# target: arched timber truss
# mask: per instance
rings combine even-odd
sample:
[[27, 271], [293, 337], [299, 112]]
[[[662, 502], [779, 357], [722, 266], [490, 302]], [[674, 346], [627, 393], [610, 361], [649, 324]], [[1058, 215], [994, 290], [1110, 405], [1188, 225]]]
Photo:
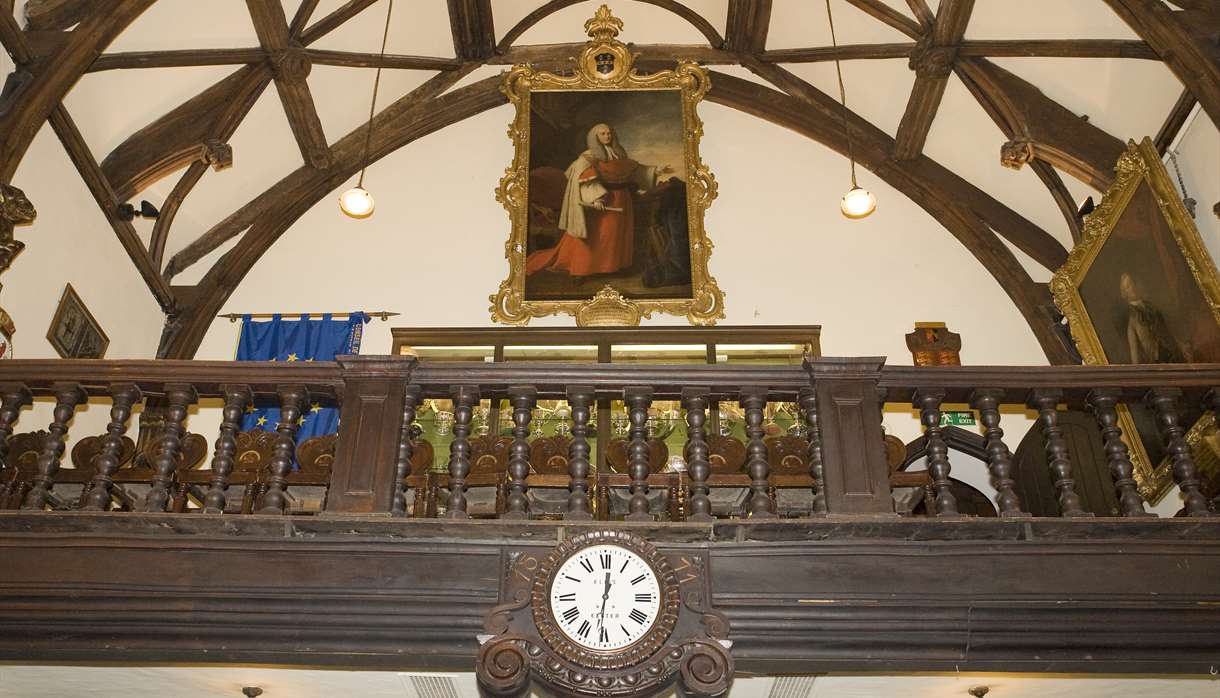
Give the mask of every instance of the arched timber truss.
[[[319, 0], [304, 0], [293, 18], [286, 18], [280, 0], [246, 0], [260, 42], [257, 48], [105, 53], [106, 47], [156, 0], [27, 0], [25, 28], [13, 18], [12, 0], [0, 0], [0, 40], [17, 65], [0, 100], [0, 182], [8, 183], [41, 125], [50, 122], [127, 252], [168, 317], [160, 357], [192, 358], [218, 310], [261, 257], [309, 207], [350, 178], [361, 166], [364, 124], [332, 144], [325, 140], [306, 78], [313, 64], [364, 67], [378, 66], [378, 55], [315, 49], [311, 45], [378, 1], [350, 0], [324, 17], [312, 18]], [[839, 103], [782, 67], [781, 63], [907, 57], [916, 79], [895, 138], [849, 110], [846, 121], [858, 162], [927, 210], [987, 268], [1022, 314], [1052, 364], [1071, 361], [1060, 336], [1054, 330], [1048, 289], [1030, 278], [1001, 237], [1049, 270], [1063, 264], [1067, 251], [1054, 237], [922, 152], [948, 79], [956, 73], [1005, 135], [1001, 160], [1011, 168], [1030, 164], [1064, 214], [1074, 235], [1080, 230], [1077, 212], [1057, 171], [1063, 171], [1098, 189], [1108, 185], [1122, 142], [1059, 105], [1034, 86], [986, 59], [1013, 56], [1112, 57], [1164, 61], [1187, 88], [1157, 139], [1166, 147], [1196, 101], [1220, 125], [1220, 3], [1210, 0], [1176, 0], [1177, 11], [1156, 0], [1103, 0], [1144, 40], [965, 40], [974, 0], [942, 0], [934, 14], [924, 0], [908, 0], [910, 17], [880, 0], [845, 1], [908, 36], [911, 42], [765, 50], [772, 0], [730, 0], [723, 38], [710, 20], [674, 0], [634, 0], [659, 7], [686, 20], [709, 41], [704, 45], [636, 45], [641, 65], [668, 65], [678, 58], [747, 68], [770, 86], [713, 71], [711, 100], [792, 130], [845, 154], [848, 140]], [[423, 136], [506, 102], [494, 77], [452, 90], [459, 80], [480, 66], [526, 62], [555, 70], [582, 45], [520, 46], [515, 41], [540, 20], [581, 0], [548, 0], [521, 20], [496, 44], [490, 0], [448, 0], [454, 58], [386, 55], [382, 67], [438, 71], [436, 75], [374, 116], [373, 162]], [[176, 211], [209, 167], [220, 169], [232, 161], [226, 142], [259, 96], [274, 81], [304, 164], [224, 218], [166, 262], [162, 257]], [[138, 131], [98, 163], [92, 156], [61, 101], [84, 73], [110, 69], [234, 64], [235, 72]], [[160, 179], [183, 170], [163, 208], [147, 248], [116, 212], [117, 206]], [[170, 286], [170, 279], [237, 235], [241, 239], [192, 286]]]

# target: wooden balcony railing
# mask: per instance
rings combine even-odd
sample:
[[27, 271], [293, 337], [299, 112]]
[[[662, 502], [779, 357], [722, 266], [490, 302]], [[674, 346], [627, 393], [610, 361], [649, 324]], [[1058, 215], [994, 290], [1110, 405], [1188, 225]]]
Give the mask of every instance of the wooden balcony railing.
[[[1185, 438], [1183, 413], [1220, 408], [1220, 366], [1014, 367], [885, 367], [880, 358], [819, 358], [800, 366], [648, 365], [553, 363], [421, 363], [409, 357], [344, 357], [335, 362], [281, 364], [189, 361], [8, 361], [0, 363], [0, 509], [174, 512], [190, 515], [374, 514], [406, 517], [686, 521], [895, 514], [892, 486], [917, 486], [927, 492], [926, 514], [950, 518], [963, 513], [954, 491], [949, 435], [939, 426], [942, 405], [961, 402], [977, 410], [983, 430], [981, 451], [996, 491], [995, 509], [1001, 517], [1028, 516], [1015, 487], [1017, 465], [1001, 431], [1001, 409], [1012, 404], [1036, 411], [1059, 515], [1090, 516], [1076, 489], [1073, 454], [1059, 424], [1063, 407], [1093, 413], [1104, 445], [1104, 467], [1121, 517], [1148, 517], [1119, 428], [1120, 406], [1138, 402], [1155, 413], [1187, 516], [1214, 516], [1215, 508]], [[881, 415], [885, 402], [909, 404], [920, 412], [927, 471], [896, 473], [887, 457]], [[409, 428], [424, 399], [452, 399], [454, 423], [445, 472], [434, 472], [432, 448]], [[657, 400], [680, 400], [685, 416], [684, 470], [667, 471], [664, 445], [648, 438], [648, 409]], [[590, 415], [599, 400], [623, 400], [629, 414], [628, 438], [607, 444], [602, 470], [591, 459]], [[530, 439], [532, 415], [538, 400], [566, 399], [571, 411], [569, 436]], [[484, 398], [510, 401], [512, 436], [471, 437], [472, 414]], [[314, 403], [341, 407], [340, 433], [296, 444], [298, 417]], [[74, 413], [88, 400], [109, 400], [109, 422], [104, 434], [85, 434], [64, 459]], [[769, 435], [763, 425], [767, 405], [778, 401], [799, 404], [805, 437]], [[730, 401], [744, 413], [745, 443], [708, 433], [708, 411]], [[282, 419], [272, 432], [238, 432], [244, 409], [265, 400], [279, 405]], [[220, 407], [221, 423], [216, 436], [189, 433], [191, 406], [209, 400]], [[34, 397], [54, 399], [50, 425], [26, 425], [24, 417]], [[132, 414], [144, 402], [143, 435], [129, 437]]]

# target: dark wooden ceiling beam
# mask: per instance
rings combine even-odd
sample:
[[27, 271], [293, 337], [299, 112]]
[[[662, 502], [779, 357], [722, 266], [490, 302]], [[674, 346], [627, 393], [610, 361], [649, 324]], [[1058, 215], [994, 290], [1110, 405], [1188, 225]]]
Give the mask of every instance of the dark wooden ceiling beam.
[[315, 64], [350, 67], [375, 68], [379, 66], [386, 69], [421, 70], [452, 70], [461, 66], [462, 62], [453, 58], [446, 58], [422, 56], [387, 54], [383, 57], [376, 53], [359, 53], [308, 48], [305, 52], [311, 62]]
[[1029, 40], [963, 40], [958, 45], [957, 56], [962, 57], [1052, 57], [1075, 58], [1125, 58], [1159, 60], [1158, 56], [1146, 42], [1137, 40], [1083, 39], [1058, 40], [1054, 39], [1033, 39]]
[[[1050, 270], [1058, 269], [1066, 260], [1067, 252], [1058, 240], [985, 192], [924, 155], [906, 162], [894, 161], [891, 155], [894, 140], [883, 131], [849, 110], [848, 115], [855, 155], [859, 163], [881, 176], [892, 170], [900, 170], [912, 177], [920, 178], [967, 204], [998, 233], [1037, 262]], [[842, 111], [837, 101], [779, 66], [753, 62], [745, 67], [785, 92], [795, 97], [815, 111], [814, 116], [828, 122], [841, 123]], [[824, 144], [846, 154], [846, 140], [840, 129], [837, 141], [834, 132], [828, 132]]]
[[26, 69], [30, 77], [13, 99], [5, 104], [6, 110], [0, 118], [0, 183], [8, 183], [37, 132], [48, 119], [51, 113], [87, 68], [114, 39], [155, 0], [93, 0], [93, 13], [71, 32], [65, 33], [63, 46], [53, 56], [19, 68]]
[[1172, 145], [1198, 102], [1194, 95], [1187, 89], [1182, 92], [1158, 132], [1154, 140], [1158, 153], [1164, 155]]
[[26, 29], [37, 31], [63, 31], [80, 22], [88, 16], [93, 8], [92, 0], [27, 0], [23, 11], [26, 21]]
[[925, 0], [907, 0], [908, 5], [924, 33], [930, 32], [935, 22], [935, 15]]
[[267, 59], [267, 53], [261, 48], [229, 48], [225, 49], [195, 49], [122, 52], [109, 53], [101, 55], [89, 67], [86, 72], [97, 72], [109, 70], [199, 66], [214, 65], [241, 65], [261, 62]]
[[1193, 10], [1220, 14], [1220, 0], [1169, 0], [1170, 3], [1185, 10]]
[[101, 168], [120, 201], [126, 201], [153, 183], [194, 161], [206, 158], [208, 141], [227, 142], [239, 123], [262, 93], [271, 78], [270, 71], [264, 63], [241, 68], [128, 137], [103, 160]]
[[1078, 243], [1082, 237], [1082, 222], [1078, 206], [1055, 168], [1042, 160], [1035, 160], [1029, 164], [1032, 169], [1045, 186], [1063, 215], [1067, 224], [1073, 243]]
[[920, 38], [924, 33], [919, 24], [915, 21], [899, 12], [881, 0], [845, 0], [850, 4], [873, 17], [894, 28], [911, 38], [916, 39]]
[[[662, 66], [672, 69], [675, 59], [690, 60], [705, 64], [735, 64], [740, 62], [741, 55], [703, 45], [641, 44], [632, 44], [632, 52], [640, 54], [637, 63], [641, 68], [650, 69]], [[573, 55], [573, 49], [578, 52], [584, 45], [567, 43], [523, 46], [511, 47], [492, 57], [487, 63], [493, 65], [512, 65], [518, 63], [552, 63], [565, 60]]]
[[[989, 220], [986, 214], [1003, 205], [925, 156], [901, 164], [891, 159], [892, 138], [855, 114], [848, 114], [853, 146], [860, 163], [929, 212], [978, 259], [1012, 300], [1025, 319], [1050, 362], [1056, 364], [1070, 363], [1071, 359], [1055, 330], [1048, 309], [1052, 301], [1045, 285], [1034, 282], [1015, 257], [993, 231], [1004, 226], [993, 217]], [[846, 151], [846, 141], [833, 99], [779, 67], [758, 65], [760, 77], [779, 82], [788, 95], [750, 81], [719, 73], [713, 75], [709, 100], [739, 109], [812, 138], [842, 153]], [[1058, 247], [1061, 259], [1066, 260], [1066, 250], [1043, 231], [1043, 243]]]
[[1216, 125], [1220, 128], [1220, 49], [1213, 36], [1209, 37], [1202, 30], [1214, 28], [1215, 15], [1211, 13], [1172, 10], [1160, 0], [1104, 0], [1108, 5], [1157, 53], [1183, 84], [1193, 94]]
[[175, 309], [175, 301], [173, 292], [154, 264], [131, 222], [120, 220], [118, 213], [118, 204], [123, 202], [117, 198], [72, 119], [61, 104], [52, 110], [49, 121], [71, 160], [82, 177], [107, 221], [113, 229], [120, 243], [164, 312], [169, 313]]
[[[179, 317], [179, 329], [165, 347], [164, 358], [192, 358], [218, 311], [250, 269], [287, 229], [318, 201], [354, 175], [365, 162], [364, 146], [365, 126], [360, 126], [333, 145], [334, 166], [325, 172], [302, 166], [251, 202], [259, 209], [252, 217], [230, 222], [236, 235], [249, 228], [233, 249], [206, 273], [191, 296], [196, 300]], [[492, 76], [436, 97], [437, 92], [458, 79], [457, 73], [438, 76], [432, 82], [401, 98], [374, 117], [374, 129], [367, 162], [374, 162], [415, 140], [459, 121], [508, 102], [500, 90], [500, 77]]]
[[[506, 33], [497, 46], [498, 51], [505, 51], [515, 43], [518, 38], [543, 19], [565, 8], [576, 4], [585, 0], [549, 0], [545, 4], [532, 11], [520, 20]], [[665, 9], [687, 21], [708, 39], [709, 45], [715, 48], [722, 48], [725, 40], [708, 20], [675, 0], [638, 0], [638, 1]]]
[[496, 45], [491, 0], [447, 0], [455, 53], [458, 59], [464, 61], [484, 61], [495, 53]]
[[[979, 41], [963, 40], [957, 47], [957, 57], [1053, 57], [1076, 58], [1125, 58], [1159, 60], [1159, 56], [1143, 41], [1133, 40], [985, 40]], [[909, 58], [918, 45], [913, 42], [900, 43], [862, 44], [769, 50], [758, 54], [762, 61], [775, 63], [801, 63], [840, 60]]]
[[731, 52], [755, 54], [764, 50], [771, 19], [772, 5], [771, 0], [729, 0], [726, 25], [724, 48]]
[[329, 166], [329, 147], [311, 93], [307, 79], [312, 65], [303, 47], [290, 37], [289, 26], [280, 0], [247, 0], [247, 6], [262, 48], [269, 54], [277, 90], [290, 126], [305, 162], [322, 170]]
[[[170, 279], [194, 264], [228, 240], [244, 231], [267, 213], [275, 202], [265, 192], [263, 196], [256, 197], [216, 224], [204, 234], [184, 247], [171, 258], [165, 268], [165, 276]], [[404, 106], [433, 100], [476, 68], [477, 64], [469, 63], [458, 70], [438, 74], [395, 102], [382, 113], [394, 108], [394, 113], [400, 113], [405, 110]], [[364, 134], [366, 125], [361, 125], [348, 136]], [[380, 114], [375, 119], [375, 131], [385, 127], [383, 121], [376, 121]]]
[[1009, 140], [1001, 149], [1001, 164], [1016, 169], [1035, 159], [1041, 160], [1073, 176], [1100, 191], [1106, 190], [1113, 179], [1114, 165], [1125, 148], [1123, 141], [1100, 129], [1048, 97], [1036, 86], [984, 59], [958, 59], [957, 68], [958, 76]]
[[164, 254], [170, 231], [179, 209], [189, 194], [207, 171], [208, 165], [205, 161], [199, 160], [191, 163], [175, 185], [168, 197], [163, 201], [150, 238], [148, 251], [154, 267], [161, 270], [164, 260]]
[[343, 24], [379, 0], [350, 0], [343, 5], [336, 9], [301, 32], [299, 42], [305, 46], [310, 45], [336, 29]]
[[957, 46], [962, 40], [974, 6], [974, 0], [942, 0], [930, 32], [924, 35], [909, 58], [909, 66], [916, 74], [910, 97], [896, 133], [894, 155], [898, 160], [909, 160], [921, 154], [947, 85], [956, 55]]
[[294, 39], [298, 39], [307, 26], [310, 19], [318, 4], [319, 0], [303, 0], [299, 6], [289, 26], [289, 34]]

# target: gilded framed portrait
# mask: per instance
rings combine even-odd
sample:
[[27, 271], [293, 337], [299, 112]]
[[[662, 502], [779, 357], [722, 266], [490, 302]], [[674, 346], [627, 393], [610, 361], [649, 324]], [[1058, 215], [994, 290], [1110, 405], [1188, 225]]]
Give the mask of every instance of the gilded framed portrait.
[[692, 324], [712, 324], [724, 315], [722, 293], [707, 267], [712, 245], [703, 227], [704, 215], [716, 193], [716, 181], [698, 154], [702, 127], [695, 107], [710, 88], [708, 73], [695, 62], [679, 61], [673, 69], [646, 73], [637, 72], [629, 48], [616, 39], [623, 25], [604, 4], [584, 26], [590, 38], [568, 75], [541, 71], [518, 64], [504, 75], [502, 89], [517, 110], [508, 132], [514, 144], [514, 158], [495, 193], [510, 215], [511, 231], [506, 247], [509, 275], [490, 298], [493, 321], [509, 324], [526, 324], [533, 317], [565, 313], [575, 315], [579, 325], [634, 324], [656, 312], [686, 316]]
[[54, 315], [46, 338], [62, 359], [99, 359], [104, 356], [109, 343], [108, 338], [72, 286], [67, 284]]
[[[1132, 141], [1117, 163], [1115, 180], [1094, 212], [1087, 217], [1081, 239], [1050, 283], [1055, 302], [1068, 321], [1072, 335], [1085, 364], [1220, 363], [1220, 277], [1152, 142], [1146, 138], [1139, 145]], [[1157, 429], [1156, 416], [1142, 404], [1131, 403], [1120, 409], [1120, 427], [1131, 454], [1141, 494], [1150, 502], [1157, 502], [1172, 486], [1171, 464]], [[1183, 404], [1182, 423], [1189, 428], [1187, 440], [1197, 450], [1206, 434], [1214, 430], [1214, 417], [1199, 406]]]

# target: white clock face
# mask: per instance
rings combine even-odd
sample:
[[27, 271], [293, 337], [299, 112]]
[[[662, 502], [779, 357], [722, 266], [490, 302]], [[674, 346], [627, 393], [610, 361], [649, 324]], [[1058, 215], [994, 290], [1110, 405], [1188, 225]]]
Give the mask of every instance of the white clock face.
[[589, 649], [612, 650], [624, 648], [640, 639], [651, 627], [658, 616], [660, 605], [660, 590], [658, 580], [651, 567], [636, 553], [616, 545], [599, 545], [583, 549], [566, 560], [554, 575], [550, 593], [550, 604], [556, 623], [562, 632], [574, 642]]

